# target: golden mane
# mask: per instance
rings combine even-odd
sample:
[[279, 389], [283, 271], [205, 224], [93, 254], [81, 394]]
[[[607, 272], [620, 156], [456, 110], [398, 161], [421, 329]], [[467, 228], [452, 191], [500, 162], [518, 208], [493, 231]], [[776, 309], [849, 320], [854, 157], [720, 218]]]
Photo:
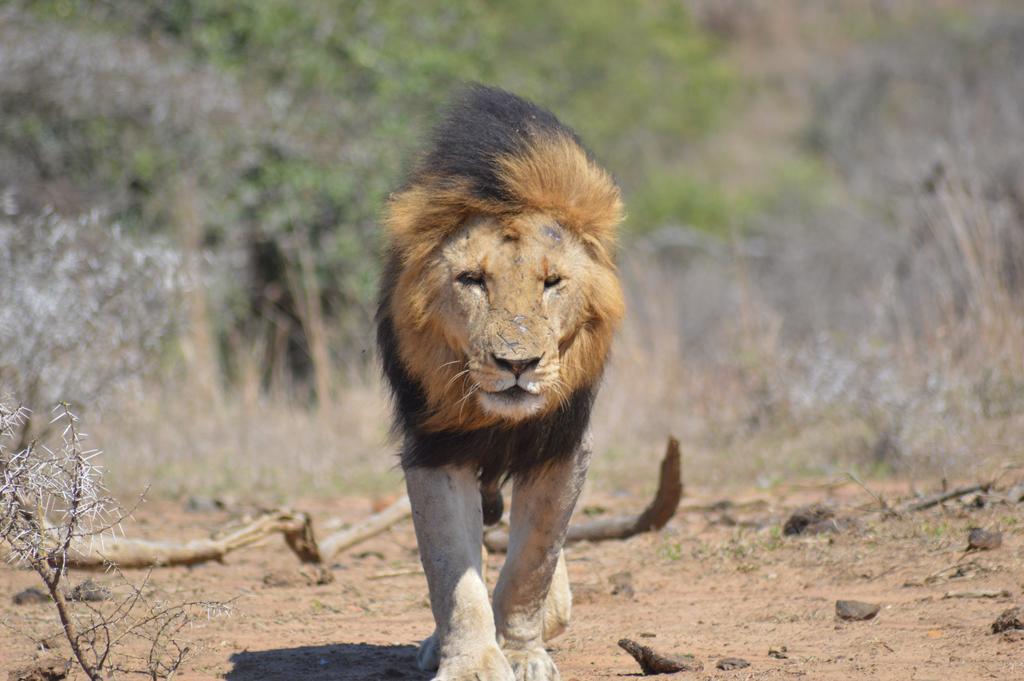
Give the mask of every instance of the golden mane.
[[[562, 384], [569, 393], [594, 387], [600, 378], [613, 335], [623, 315], [624, 303], [614, 264], [616, 233], [623, 212], [619, 189], [609, 174], [592, 159], [569, 130], [556, 121], [533, 117], [508, 140], [500, 139], [506, 128], [490, 136], [499, 138], [498, 148], [480, 150], [480, 139], [462, 141], [477, 151], [471, 159], [451, 159], [443, 145], [454, 143], [451, 139], [438, 140], [436, 150], [424, 159], [406, 186], [389, 199], [384, 219], [390, 263], [384, 279], [380, 315], [393, 331], [398, 360], [409, 377], [419, 384], [426, 402], [424, 414], [399, 416], [426, 432], [471, 430], [498, 425], [500, 419], [482, 410], [446, 390], [459, 372], [461, 357], [446, 334], [437, 308], [438, 292], [451, 281], [430, 266], [442, 244], [471, 218], [486, 217], [508, 222], [523, 214], [542, 213], [582, 240], [590, 257], [583, 322], [560, 342]], [[382, 351], [389, 351], [381, 339]]]

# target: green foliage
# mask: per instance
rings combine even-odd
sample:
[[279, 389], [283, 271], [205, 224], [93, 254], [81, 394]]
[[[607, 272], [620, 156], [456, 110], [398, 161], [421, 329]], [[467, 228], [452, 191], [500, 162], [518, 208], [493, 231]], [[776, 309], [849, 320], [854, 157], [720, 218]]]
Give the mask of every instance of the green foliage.
[[[575, 128], [625, 185], [631, 212], [649, 226], [672, 222], [698, 222], [717, 227], [733, 221], [741, 208], [705, 184], [671, 170], [688, 146], [715, 128], [731, 103], [736, 81], [713, 40], [696, 26], [683, 5], [669, 0], [487, 3], [482, 0], [397, 0], [389, 2], [260, 0], [39, 0], [26, 2], [26, 22], [34, 29], [54, 27], [87, 40], [99, 36], [149, 50], [155, 62], [179, 62], [241, 98], [240, 107], [205, 111], [204, 95], [168, 80], [168, 96], [186, 105], [190, 119], [169, 124], [152, 115], [158, 105], [140, 94], [138, 105], [116, 113], [65, 106], [45, 110], [33, 101], [21, 109], [5, 106], [0, 151], [15, 148], [20, 158], [46, 164], [38, 174], [66, 178], [130, 229], [161, 233], [178, 231], [172, 190], [184, 172], [198, 179], [205, 245], [249, 252], [251, 278], [220, 303], [225, 328], [246, 326], [267, 309], [266, 290], [286, 288], [297, 242], [313, 246], [324, 306], [342, 328], [362, 329], [371, 310], [377, 259], [377, 218], [389, 191], [397, 187], [422, 135], [456, 86], [475, 80], [507, 88], [547, 106]], [[288, 296], [271, 301], [288, 319], [295, 316]], [[254, 244], [272, 255], [252, 262]]]
[[730, 196], [725, 189], [691, 172], [683, 171], [656, 175], [636, 191], [629, 205], [629, 213], [626, 227], [630, 233], [639, 234], [667, 225], [680, 224], [713, 234], [725, 236], [745, 219], [754, 205], [753, 196]]

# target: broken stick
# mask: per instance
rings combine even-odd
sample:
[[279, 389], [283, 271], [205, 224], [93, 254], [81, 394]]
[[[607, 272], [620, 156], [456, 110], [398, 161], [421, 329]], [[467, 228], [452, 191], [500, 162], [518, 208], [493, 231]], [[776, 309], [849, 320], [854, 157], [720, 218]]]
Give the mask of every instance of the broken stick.
[[86, 569], [101, 569], [112, 564], [124, 569], [192, 565], [210, 561], [221, 561], [227, 554], [276, 534], [281, 534], [292, 551], [303, 563], [323, 563], [339, 553], [380, 533], [412, 514], [408, 496], [404, 496], [388, 507], [354, 526], [333, 533], [318, 542], [313, 532], [311, 520], [307, 513], [282, 510], [265, 511], [255, 518], [212, 537], [181, 542], [113, 537], [83, 539], [74, 541], [68, 552], [68, 566]]
[[311, 521], [308, 514], [286, 510], [265, 511], [255, 518], [218, 536], [181, 542], [134, 539], [122, 537], [87, 537], [74, 539], [68, 551], [68, 566], [86, 569], [103, 569], [112, 564], [124, 569], [186, 565], [193, 565], [214, 560], [220, 561], [229, 553], [278, 533], [283, 535], [288, 545], [303, 562], [319, 562], [320, 558], [313, 535]]
[[987, 492], [993, 485], [992, 481], [961, 487], [912, 502], [899, 509], [899, 513], [924, 510], [940, 504], [946, 501], [977, 492]]
[[320, 557], [324, 560], [328, 560], [343, 551], [374, 536], [383, 532], [411, 515], [411, 506], [408, 496], [403, 496], [386, 508], [354, 526], [340, 530], [326, 537], [319, 542]]
[[[565, 542], [570, 543], [580, 541], [599, 541], [613, 539], [625, 539], [641, 533], [661, 529], [674, 516], [684, 491], [681, 475], [681, 458], [678, 439], [670, 436], [667, 443], [666, 452], [661, 464], [658, 488], [652, 501], [641, 513], [635, 516], [602, 519], [571, 525], [568, 530]], [[505, 552], [508, 547], [508, 533], [500, 528], [485, 533], [484, 544], [490, 552]]]

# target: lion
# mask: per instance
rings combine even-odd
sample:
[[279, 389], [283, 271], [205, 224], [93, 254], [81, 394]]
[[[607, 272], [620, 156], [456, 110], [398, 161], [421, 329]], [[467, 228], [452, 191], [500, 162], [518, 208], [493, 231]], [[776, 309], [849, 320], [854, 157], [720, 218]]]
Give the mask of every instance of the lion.
[[[395, 429], [402, 439], [401, 458], [436, 631], [420, 646], [417, 661], [422, 670], [437, 670], [433, 681], [553, 681], [560, 676], [543, 644], [567, 626], [572, 601], [561, 546], [592, 455], [585, 432], [614, 334], [625, 308], [614, 260], [617, 231], [623, 212], [619, 187], [584, 148], [575, 133], [546, 110], [503, 90], [477, 85], [462, 92], [436, 129], [431, 144], [403, 187], [390, 197], [385, 213], [387, 253], [377, 318], [378, 345], [395, 404]], [[502, 517], [501, 485], [512, 481], [509, 552], [490, 602], [482, 575], [481, 542], [484, 522], [491, 525]]]

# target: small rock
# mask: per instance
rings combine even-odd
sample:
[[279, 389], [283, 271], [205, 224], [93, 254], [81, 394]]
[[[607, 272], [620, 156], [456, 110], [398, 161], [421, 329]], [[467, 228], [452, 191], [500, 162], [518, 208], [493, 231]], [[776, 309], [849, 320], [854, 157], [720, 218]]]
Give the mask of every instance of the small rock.
[[110, 589], [89, 579], [77, 585], [66, 594], [66, 598], [71, 601], [92, 602], [97, 602], [110, 600], [112, 596]]
[[639, 664], [644, 675], [667, 674], [686, 671], [703, 671], [703, 664], [691, 655], [664, 655], [655, 651], [632, 640], [623, 638], [618, 641], [618, 645], [631, 655]]
[[788, 647], [783, 645], [776, 648], [770, 648], [768, 652], [768, 656], [776, 659], [788, 659]]
[[23, 605], [47, 603], [51, 600], [49, 594], [38, 588], [30, 587], [14, 595], [11, 599], [15, 605]]
[[991, 628], [993, 634], [1013, 630], [1024, 630], [1024, 608], [1019, 607], [1015, 607], [1006, 610], [996, 619]]
[[8, 681], [59, 681], [67, 677], [70, 667], [70, 660], [57, 657], [48, 657], [36, 661], [30, 665], [8, 672]]
[[719, 660], [716, 664], [716, 669], [727, 671], [741, 669], [749, 667], [750, 663], [742, 658], [728, 657]]
[[835, 606], [836, 615], [842, 620], [851, 621], [860, 621], [869, 620], [875, 617], [880, 610], [881, 605], [849, 600], [837, 600]]
[[820, 504], [812, 504], [797, 509], [792, 513], [783, 526], [783, 531], [784, 535], [789, 536], [803, 534], [808, 527], [830, 519], [834, 517], [834, 510], [827, 506]]
[[612, 595], [623, 596], [627, 598], [633, 598], [635, 595], [635, 589], [633, 583], [633, 578], [632, 573], [627, 571], [613, 574], [608, 578], [612, 586]]
[[998, 531], [991, 531], [976, 527], [970, 529], [968, 537], [968, 550], [992, 550], [998, 548], [1002, 545], [1002, 533]]

